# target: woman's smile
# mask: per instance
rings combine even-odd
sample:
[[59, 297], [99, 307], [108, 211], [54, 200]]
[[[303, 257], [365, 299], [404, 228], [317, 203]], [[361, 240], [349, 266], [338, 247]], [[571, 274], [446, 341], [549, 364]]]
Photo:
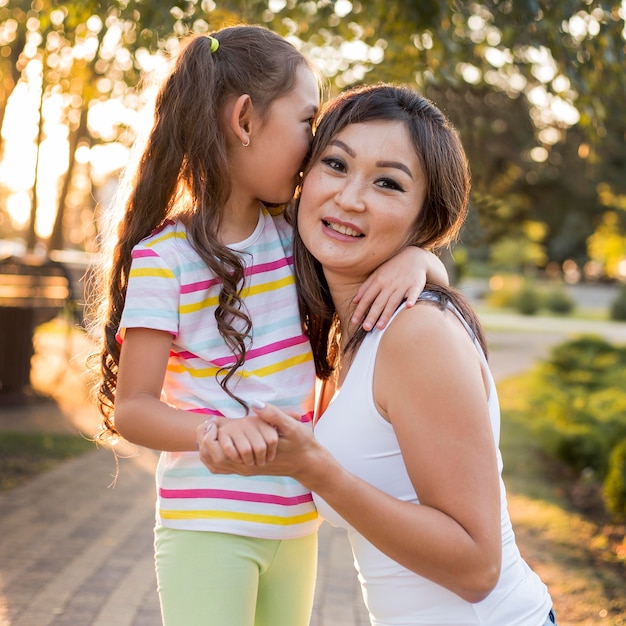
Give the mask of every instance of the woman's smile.
[[322, 219], [323, 225], [334, 232], [351, 238], [361, 238], [365, 236], [364, 233], [361, 232], [354, 226], [339, 222], [332, 219]]

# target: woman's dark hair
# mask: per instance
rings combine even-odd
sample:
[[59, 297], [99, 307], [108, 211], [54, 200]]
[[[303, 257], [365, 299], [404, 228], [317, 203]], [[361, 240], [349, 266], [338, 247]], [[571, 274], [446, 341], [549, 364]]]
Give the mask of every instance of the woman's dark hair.
[[[467, 214], [470, 185], [470, 175], [466, 155], [456, 131], [442, 112], [431, 102], [407, 87], [386, 84], [355, 88], [345, 92], [327, 104], [317, 121], [309, 165], [317, 162], [331, 140], [348, 125], [376, 121], [396, 121], [404, 124], [417, 153], [425, 178], [425, 194], [423, 205], [405, 244], [435, 250], [455, 240]], [[297, 232], [297, 202], [288, 217], [294, 226], [294, 259], [297, 285], [303, 322], [312, 344], [317, 375], [323, 379], [329, 378], [338, 363], [341, 329], [321, 265], [306, 248]], [[486, 342], [478, 320], [465, 300], [456, 290], [428, 284], [426, 288], [438, 294], [438, 301], [443, 308], [450, 301], [462, 314], [486, 351]], [[347, 350], [355, 350], [366, 334], [361, 327], [350, 339]]]
[[221, 243], [218, 238], [223, 208], [231, 192], [230, 171], [225, 132], [220, 121], [222, 109], [229, 98], [249, 94], [257, 111], [266, 114], [273, 102], [295, 88], [298, 68], [309, 65], [304, 56], [283, 38], [264, 27], [241, 25], [222, 29], [210, 35], [220, 43], [216, 51], [211, 52], [211, 39], [206, 36], [193, 36], [184, 41], [173, 68], [159, 90], [156, 101], [154, 123], [132, 181], [123, 216], [119, 223], [109, 268], [102, 281], [99, 324], [104, 333], [103, 347], [99, 356], [101, 378], [97, 393], [98, 406], [104, 418], [101, 439], [118, 434], [112, 419], [116, 392], [120, 347], [116, 339], [125, 300], [133, 247], [169, 219], [176, 217], [184, 221], [192, 244], [207, 266], [222, 282], [215, 318], [220, 333], [236, 358], [235, 364], [220, 371], [219, 381], [226, 393], [245, 406], [228, 387], [229, 379], [244, 364], [251, 323], [240, 295], [244, 278], [244, 263], [240, 256]]

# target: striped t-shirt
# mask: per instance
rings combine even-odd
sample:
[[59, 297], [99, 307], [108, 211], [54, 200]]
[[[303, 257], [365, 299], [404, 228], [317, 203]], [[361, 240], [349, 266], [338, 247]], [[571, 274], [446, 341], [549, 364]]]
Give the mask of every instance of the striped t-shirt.
[[[215, 375], [223, 366], [233, 362], [234, 357], [218, 332], [214, 316], [221, 284], [191, 246], [184, 225], [179, 222], [170, 222], [135, 246], [120, 332], [121, 338], [126, 328], [137, 327], [167, 331], [174, 336], [163, 388], [164, 397], [168, 403], [185, 410], [233, 418], [245, 416], [245, 410], [219, 386]], [[282, 217], [273, 217], [262, 209], [256, 230], [246, 240], [230, 247], [241, 254], [246, 266], [243, 295], [247, 312], [253, 324], [246, 362], [229, 381], [230, 389], [245, 401], [261, 400], [301, 414], [304, 422], [311, 419], [315, 376], [310, 345], [301, 328], [294, 280], [291, 250], [292, 232]], [[285, 539], [304, 536], [316, 532], [319, 522], [310, 492], [290, 477], [214, 475], [202, 463], [197, 452], [162, 452], [157, 469], [157, 524], [173, 528], [222, 532], [271, 539]]]

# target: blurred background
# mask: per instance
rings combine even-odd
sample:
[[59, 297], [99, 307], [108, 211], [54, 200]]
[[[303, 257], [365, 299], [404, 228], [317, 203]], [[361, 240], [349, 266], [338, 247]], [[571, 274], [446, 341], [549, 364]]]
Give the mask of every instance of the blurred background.
[[310, 58], [328, 80], [330, 95], [350, 85], [386, 80], [409, 83], [436, 102], [458, 127], [471, 162], [473, 185], [471, 216], [449, 263], [458, 277], [500, 278], [490, 285], [495, 289], [514, 288], [520, 281], [506, 285], [507, 276], [550, 280], [554, 285], [596, 281], [626, 281], [626, 157], [625, 2], [618, 0], [493, 0], [485, 2], [448, 2], [316, 0], [163, 1], [135, 0], [0, 0], [0, 253], [19, 255], [29, 252], [70, 263], [97, 251], [98, 215], [108, 204], [136, 133], [150, 124], [151, 80], [161, 70], [178, 37], [190, 31], [205, 33], [236, 22], [260, 23], [284, 35]]

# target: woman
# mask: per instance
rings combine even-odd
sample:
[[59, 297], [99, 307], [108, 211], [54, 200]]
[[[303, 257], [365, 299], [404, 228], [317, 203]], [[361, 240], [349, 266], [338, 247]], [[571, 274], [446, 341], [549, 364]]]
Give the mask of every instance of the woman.
[[324, 382], [319, 394], [314, 433], [283, 412], [261, 402], [252, 403], [259, 417], [279, 431], [278, 445], [265, 448], [256, 438], [239, 447], [222, 435], [222, 426], [210, 424], [198, 430], [201, 458], [214, 471], [290, 475], [312, 490], [318, 510], [327, 521], [347, 528], [371, 622], [377, 626], [430, 624], [537, 626], [555, 623], [547, 588], [519, 555], [508, 514], [499, 449], [499, 409], [495, 385], [487, 364], [483, 334], [475, 315], [455, 291], [430, 288], [414, 308], [400, 307], [387, 328], [366, 334], [351, 322], [354, 292], [382, 262], [407, 245], [439, 247], [454, 239], [466, 215], [469, 190], [469, 172], [464, 152], [454, 129], [435, 106], [409, 89], [382, 85], [349, 91], [330, 104], [319, 122], [297, 212], [295, 263], [303, 318], [313, 346], [317, 375]]

